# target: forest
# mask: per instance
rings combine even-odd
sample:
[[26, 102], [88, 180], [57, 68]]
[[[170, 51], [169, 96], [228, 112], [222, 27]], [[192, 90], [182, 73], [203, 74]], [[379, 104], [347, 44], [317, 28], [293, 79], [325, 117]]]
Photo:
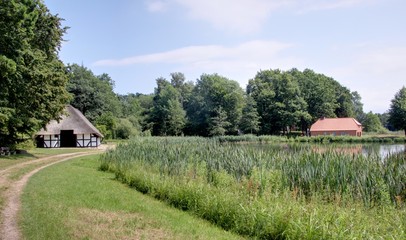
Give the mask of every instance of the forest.
[[154, 93], [149, 94], [133, 93], [122, 95], [114, 94], [114, 82], [106, 73], [96, 77], [92, 71], [83, 66], [73, 64], [68, 66], [69, 83], [66, 90], [73, 96], [70, 104], [82, 111], [103, 133], [108, 138], [117, 138], [126, 139], [133, 135], [172, 136], [212, 136], [246, 134], [271, 135], [298, 134], [305, 135], [307, 130], [314, 121], [321, 117], [354, 117], [362, 123], [365, 131], [376, 132], [385, 132], [387, 128], [394, 129], [388, 122], [389, 114], [364, 113], [360, 95], [356, 91], [352, 92], [347, 88], [332, 78], [308, 69], [301, 71], [294, 68], [288, 71], [274, 70], [260, 70], [244, 89], [235, 81], [217, 74], [203, 74], [195, 82], [187, 80], [184, 74], [179, 72], [171, 73], [169, 80], [162, 77], [157, 78]]

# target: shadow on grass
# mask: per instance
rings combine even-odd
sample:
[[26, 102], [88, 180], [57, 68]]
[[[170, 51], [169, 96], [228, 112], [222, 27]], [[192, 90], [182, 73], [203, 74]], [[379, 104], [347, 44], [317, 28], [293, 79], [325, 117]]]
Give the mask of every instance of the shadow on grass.
[[30, 153], [29, 153], [25, 150], [18, 150], [14, 153], [9, 155], [0, 155], [0, 159], [15, 160], [17, 160], [27, 158], [33, 159], [38, 157]]

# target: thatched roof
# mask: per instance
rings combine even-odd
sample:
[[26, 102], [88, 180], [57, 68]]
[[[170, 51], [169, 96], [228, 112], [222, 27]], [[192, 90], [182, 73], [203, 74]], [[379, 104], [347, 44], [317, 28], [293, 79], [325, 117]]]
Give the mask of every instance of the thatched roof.
[[47, 124], [45, 128], [41, 129], [36, 135], [53, 135], [60, 134], [60, 130], [73, 130], [75, 134], [94, 134], [100, 137], [104, 137], [94, 126], [79, 110], [75, 108], [68, 104], [65, 109], [65, 114], [61, 116], [61, 120], [58, 121], [54, 120]]

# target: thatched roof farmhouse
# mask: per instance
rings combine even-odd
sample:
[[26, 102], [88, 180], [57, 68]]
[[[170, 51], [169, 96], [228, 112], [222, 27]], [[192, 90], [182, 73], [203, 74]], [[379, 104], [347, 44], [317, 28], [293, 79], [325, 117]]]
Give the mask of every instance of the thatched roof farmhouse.
[[98, 147], [103, 136], [85, 116], [77, 109], [69, 105], [67, 105], [65, 110], [65, 114], [61, 116], [61, 120], [57, 121], [53, 120], [37, 133], [36, 136], [37, 147], [53, 148], [64, 147]]

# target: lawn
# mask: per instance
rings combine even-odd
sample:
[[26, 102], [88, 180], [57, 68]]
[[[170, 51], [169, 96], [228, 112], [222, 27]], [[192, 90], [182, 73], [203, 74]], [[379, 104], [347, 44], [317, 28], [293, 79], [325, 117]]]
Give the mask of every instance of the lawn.
[[98, 156], [87, 156], [55, 165], [45, 169], [33, 176], [24, 191], [22, 198], [22, 208], [20, 224], [25, 239], [240, 239], [240, 237], [213, 226], [207, 222], [182, 211], [177, 210], [161, 202], [140, 193], [114, 180], [114, 174], [98, 171]]
[[55, 148], [51, 149], [47, 148], [34, 148], [25, 152], [17, 154], [15, 154], [7, 156], [0, 156], [0, 170], [20, 163], [29, 161], [34, 160], [39, 158], [51, 156], [59, 154], [72, 153], [89, 151], [91, 149], [79, 148]]

